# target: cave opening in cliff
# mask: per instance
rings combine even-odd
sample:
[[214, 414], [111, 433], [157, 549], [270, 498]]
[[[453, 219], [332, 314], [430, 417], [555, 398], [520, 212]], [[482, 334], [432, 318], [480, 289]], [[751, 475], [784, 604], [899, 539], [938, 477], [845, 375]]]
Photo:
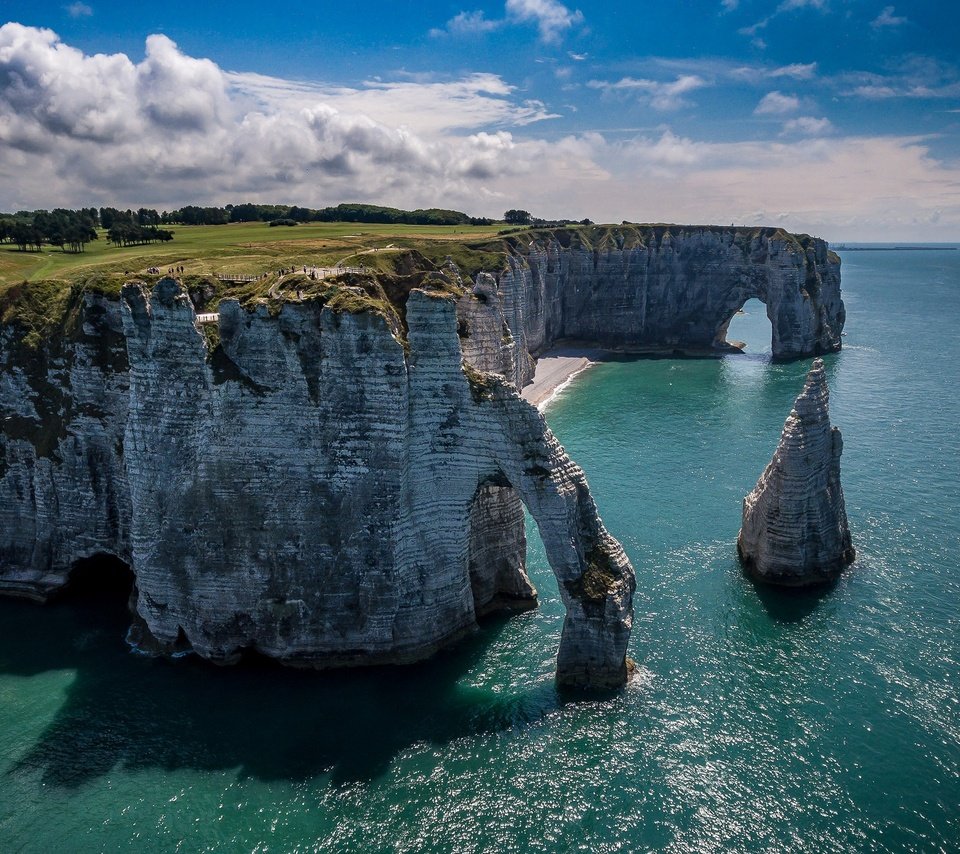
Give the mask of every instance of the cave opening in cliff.
[[115, 555], [103, 552], [75, 561], [68, 574], [67, 583], [58, 596], [59, 599], [81, 599], [92, 598], [116, 600], [125, 604], [129, 600], [135, 581], [134, 575], [129, 565]]
[[732, 346], [740, 348], [748, 354], [769, 356], [772, 352], [772, 325], [767, 315], [767, 306], [756, 297], [747, 300], [739, 310], [735, 312], [728, 322], [724, 340]]

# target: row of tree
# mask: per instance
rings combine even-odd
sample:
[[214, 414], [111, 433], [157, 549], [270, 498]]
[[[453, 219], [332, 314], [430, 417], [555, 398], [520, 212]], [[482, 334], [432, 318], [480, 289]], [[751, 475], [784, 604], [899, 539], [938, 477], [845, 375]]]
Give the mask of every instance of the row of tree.
[[[50, 219], [56, 220], [64, 233], [67, 224], [83, 224], [89, 230], [99, 228], [109, 231], [118, 225], [133, 225], [146, 228], [170, 224], [195, 225], [217, 225], [240, 222], [291, 220], [297, 222], [345, 222], [424, 225], [490, 225], [494, 221], [488, 218], [471, 217], [463, 212], [439, 208], [408, 210], [376, 205], [353, 203], [317, 209], [298, 206], [243, 203], [223, 207], [190, 205], [171, 211], [159, 211], [151, 208], [119, 209], [114, 207], [84, 208], [75, 211], [60, 209], [53, 211], [21, 211], [0, 219], [0, 240], [11, 240], [13, 224], [19, 223], [25, 226], [37, 225], [41, 229], [42, 235], [21, 227], [17, 234], [23, 238], [38, 237], [41, 243], [56, 239], [59, 232], [48, 227]], [[26, 245], [33, 246], [39, 245], [29, 241]]]
[[211, 207], [187, 206], [177, 210], [158, 214], [159, 222], [166, 223], [218, 225], [230, 222], [268, 222], [285, 219], [301, 222], [347, 222], [424, 225], [490, 225], [493, 221], [487, 218], [476, 218], [459, 211], [434, 208], [409, 211], [395, 208], [368, 204], [352, 203], [317, 209], [296, 206], [244, 203], [221, 208]]
[[[190, 205], [170, 212], [144, 208], [123, 210], [112, 207], [23, 211], [0, 217], [0, 242], [13, 242], [23, 251], [39, 251], [43, 243], [59, 247], [65, 251], [81, 252], [88, 241], [97, 240], [97, 227], [106, 229], [109, 241], [119, 246], [124, 246], [173, 240], [173, 232], [158, 227], [165, 224], [215, 225], [237, 222], [263, 221], [272, 223], [339, 222], [425, 225], [492, 225], [492, 219], [472, 217], [460, 211], [434, 208], [409, 211], [385, 206], [353, 203], [318, 209], [296, 206], [245, 203], [220, 207], [205, 207]], [[590, 220], [545, 220], [534, 217], [526, 210], [512, 209], [505, 212], [503, 218], [510, 225], [554, 226], [576, 224], [591, 224]]]
[[95, 209], [82, 209], [78, 210], [57, 209], [50, 211], [20, 212], [14, 216], [0, 218], [0, 242], [8, 241], [17, 245], [21, 251], [39, 251], [44, 243], [61, 248], [64, 251], [79, 252], [83, 251], [87, 243], [98, 238], [96, 227], [97, 221]]
[[558, 227], [574, 225], [593, 225], [592, 220], [586, 218], [578, 221], [568, 219], [548, 220], [532, 216], [528, 211], [520, 209], [511, 209], [504, 212], [503, 219], [507, 224], [517, 226], [548, 227]]
[[141, 225], [131, 222], [116, 222], [107, 232], [108, 241], [118, 246], [140, 245], [157, 242], [170, 242], [174, 236], [172, 231], [164, 229], [151, 225]]
[[58, 247], [65, 251], [82, 252], [88, 242], [98, 239], [98, 226], [107, 230], [107, 240], [117, 246], [124, 246], [171, 241], [174, 236], [172, 231], [158, 228], [162, 216], [155, 211], [141, 209], [135, 213], [131, 210], [122, 211], [114, 208], [82, 208], [77, 210], [59, 209], [52, 210], [20, 211], [11, 216], [0, 217], [0, 242], [15, 243], [21, 251], [40, 251], [44, 244]]

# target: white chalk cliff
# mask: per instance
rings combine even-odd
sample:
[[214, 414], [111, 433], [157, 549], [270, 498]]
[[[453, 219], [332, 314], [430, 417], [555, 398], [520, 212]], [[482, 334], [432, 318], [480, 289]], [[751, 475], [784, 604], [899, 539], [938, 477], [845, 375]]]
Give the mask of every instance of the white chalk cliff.
[[849, 531], [840, 477], [841, 435], [839, 429], [830, 425], [828, 388], [823, 360], [816, 359], [785, 423], [777, 449], [754, 489], [744, 500], [742, 527], [738, 537], [738, 551], [748, 571], [758, 580], [784, 586], [808, 586], [835, 579], [856, 556]]
[[233, 299], [220, 302], [218, 335], [212, 338], [199, 326], [192, 301], [177, 282], [129, 283], [120, 296], [75, 289], [56, 331], [36, 346], [23, 320], [0, 323], [0, 593], [42, 600], [66, 584], [79, 559], [112, 554], [129, 565], [135, 578], [133, 641], [159, 653], [190, 649], [209, 659], [229, 663], [251, 649], [293, 665], [325, 666], [419, 660], [473, 629], [478, 617], [493, 610], [534, 607], [537, 597], [525, 571], [524, 504], [539, 527], [567, 612], [556, 668], [561, 683], [612, 686], [625, 680], [635, 576], [622, 549], [601, 522], [582, 471], [570, 460], [539, 414], [516, 391], [531, 378], [535, 356], [561, 338], [631, 350], [711, 352], [723, 348], [726, 323], [749, 296], [761, 296], [774, 323], [774, 354], [784, 358], [839, 349], [843, 317], [838, 262], [823, 242], [775, 231], [657, 226], [529, 232], [502, 242], [499, 265], [469, 279], [451, 265], [407, 276], [391, 305], [375, 280], [331, 288], [332, 296], [243, 306]]

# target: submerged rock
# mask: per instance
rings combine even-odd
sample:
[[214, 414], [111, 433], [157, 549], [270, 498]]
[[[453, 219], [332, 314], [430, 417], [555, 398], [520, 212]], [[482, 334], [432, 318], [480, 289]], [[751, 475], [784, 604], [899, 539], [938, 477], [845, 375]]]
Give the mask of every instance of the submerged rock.
[[854, 560], [855, 551], [851, 544], [840, 477], [841, 435], [838, 428], [830, 426], [828, 406], [829, 396], [823, 361], [816, 358], [783, 429], [779, 445], [753, 491], [744, 499], [742, 527], [738, 537], [738, 552], [749, 573], [760, 581], [786, 586], [809, 586], [834, 579]]

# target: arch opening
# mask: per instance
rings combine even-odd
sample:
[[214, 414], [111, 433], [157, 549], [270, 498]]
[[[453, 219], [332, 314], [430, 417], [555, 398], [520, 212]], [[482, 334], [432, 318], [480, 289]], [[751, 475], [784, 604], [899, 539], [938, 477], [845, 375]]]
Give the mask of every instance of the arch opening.
[[525, 573], [527, 547], [523, 504], [519, 494], [501, 472], [494, 477], [486, 478], [478, 485], [471, 504], [468, 566], [476, 620], [497, 613], [512, 613], [533, 609], [538, 605], [537, 592]]
[[767, 306], [760, 300], [754, 297], [746, 300], [741, 307], [734, 312], [718, 331], [717, 342], [726, 345], [725, 349], [736, 351], [750, 355], [768, 357], [772, 355], [773, 343], [773, 327], [768, 315]]

